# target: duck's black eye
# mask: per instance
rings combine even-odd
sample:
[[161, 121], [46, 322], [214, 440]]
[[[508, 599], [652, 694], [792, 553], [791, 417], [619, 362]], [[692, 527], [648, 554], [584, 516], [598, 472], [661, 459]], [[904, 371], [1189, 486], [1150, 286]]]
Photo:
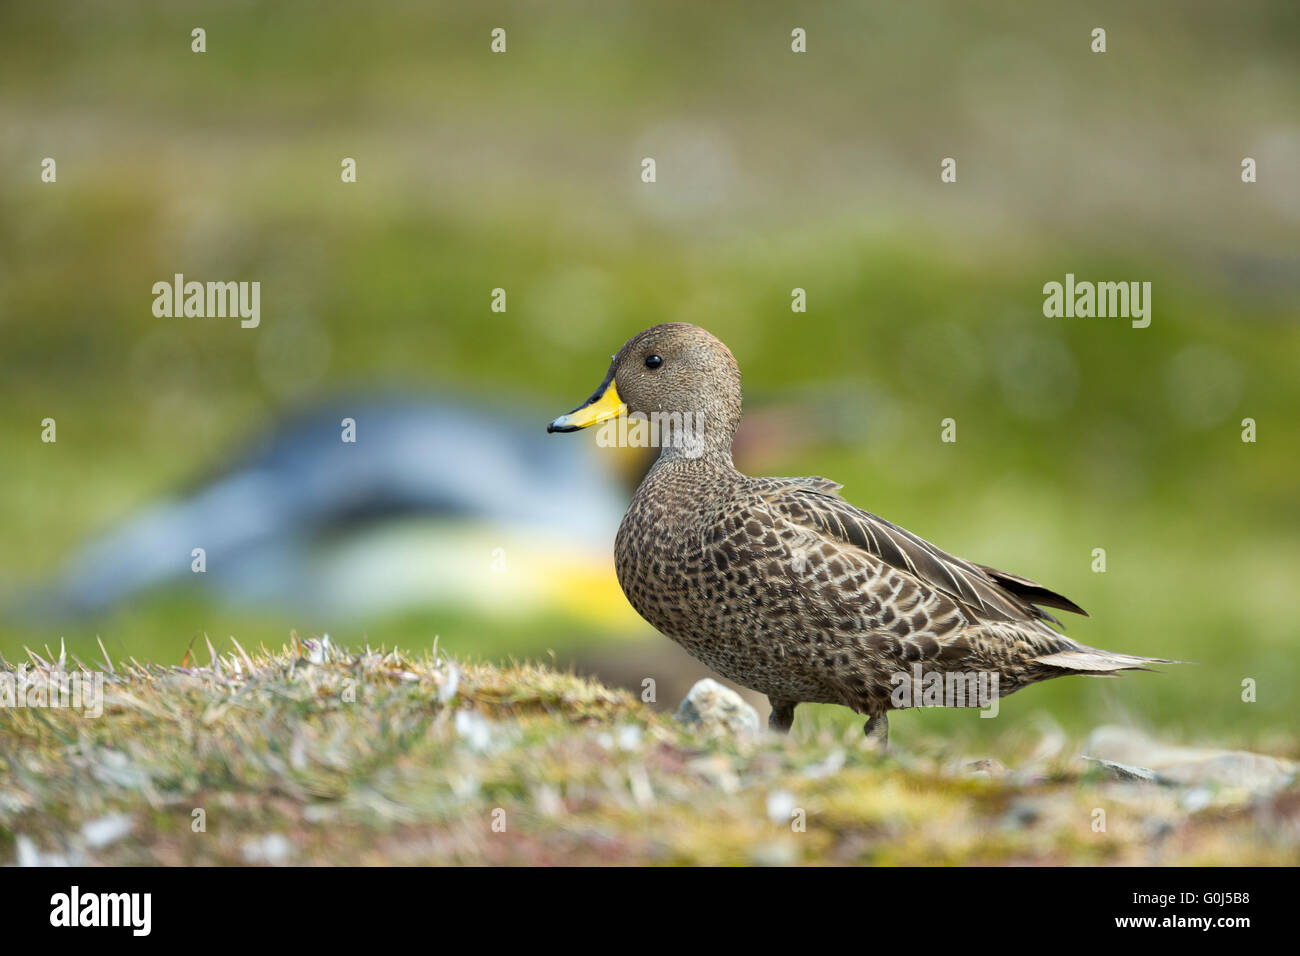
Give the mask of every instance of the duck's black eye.
[[663, 360], [658, 354], [648, 356], [645, 360], [645, 367], [652, 370], [658, 368], [663, 364]]

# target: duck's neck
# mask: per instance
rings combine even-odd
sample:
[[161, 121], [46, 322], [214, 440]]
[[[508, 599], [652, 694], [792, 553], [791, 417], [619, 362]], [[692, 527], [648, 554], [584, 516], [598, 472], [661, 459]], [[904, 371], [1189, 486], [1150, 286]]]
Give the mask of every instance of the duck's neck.
[[657, 430], [657, 438], [660, 448], [659, 463], [697, 463], [708, 469], [732, 469], [731, 448], [739, 420], [739, 408], [721, 407], [706, 407], [700, 411], [654, 415], [651, 419]]
[[649, 474], [661, 473], [671, 473], [684, 476], [695, 476], [738, 475], [732, 459], [730, 441], [725, 444], [692, 448], [690, 445], [680, 446], [665, 443]]

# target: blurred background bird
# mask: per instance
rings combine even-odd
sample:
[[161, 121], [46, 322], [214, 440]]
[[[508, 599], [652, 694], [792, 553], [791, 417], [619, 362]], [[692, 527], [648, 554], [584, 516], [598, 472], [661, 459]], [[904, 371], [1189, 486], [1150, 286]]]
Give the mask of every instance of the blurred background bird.
[[[230, 453], [234, 464], [220, 473], [141, 508], [80, 548], [32, 609], [90, 617], [153, 591], [189, 580], [216, 600], [237, 607], [269, 606], [350, 623], [427, 604], [460, 602], [484, 611], [526, 613], [545, 603], [569, 606], [566, 595], [594, 593], [589, 585], [608, 576], [597, 546], [619, 519], [623, 505], [609, 459], [602, 463], [591, 448], [557, 450], [516, 414], [433, 397], [377, 398], [369, 395], [337, 400], [296, 413], [267, 434]], [[607, 616], [609, 609], [597, 600], [573, 607], [577, 612]], [[203, 548], [203, 573], [193, 573], [192, 550]], [[521, 573], [502, 582], [513, 564]], [[344, 440], [350, 422], [356, 439]]]

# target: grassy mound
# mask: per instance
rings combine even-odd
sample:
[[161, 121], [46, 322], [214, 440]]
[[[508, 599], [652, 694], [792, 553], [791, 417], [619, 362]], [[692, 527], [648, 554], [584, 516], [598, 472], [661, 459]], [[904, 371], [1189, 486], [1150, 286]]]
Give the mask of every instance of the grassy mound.
[[[169, 666], [103, 661], [103, 713], [96, 718], [65, 708], [0, 707], [0, 863], [204, 864], [1017, 863], [1294, 863], [1300, 831], [1300, 790], [1294, 786], [1264, 797], [1225, 791], [1187, 791], [1107, 777], [1063, 744], [1026, 753], [1015, 771], [945, 751], [942, 741], [908, 741], [904, 751], [886, 759], [867, 752], [855, 734], [797, 727], [791, 738], [700, 736], [622, 692], [532, 663], [499, 667], [381, 650], [345, 651], [322, 641], [296, 639], [278, 652], [212, 654], [208, 666]], [[83, 665], [33, 654], [29, 674]]]

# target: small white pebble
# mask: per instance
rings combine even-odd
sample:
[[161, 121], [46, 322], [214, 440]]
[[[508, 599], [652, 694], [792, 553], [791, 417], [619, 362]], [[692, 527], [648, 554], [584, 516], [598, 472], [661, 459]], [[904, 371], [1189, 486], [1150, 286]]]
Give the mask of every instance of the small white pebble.
[[440, 703], [447, 703], [454, 699], [458, 690], [459, 676], [459, 670], [455, 662], [447, 662], [446, 673], [443, 681], [439, 686], [437, 696]]
[[628, 773], [629, 784], [632, 797], [638, 807], [644, 810], [654, 804], [654, 794], [646, 768], [640, 764], [635, 764], [629, 768]]
[[82, 837], [88, 846], [93, 849], [99, 849], [119, 840], [128, 835], [134, 826], [131, 816], [124, 814], [112, 814], [86, 823], [82, 828]]
[[470, 710], [459, 710], [455, 712], [454, 725], [457, 735], [464, 740], [471, 749], [480, 752], [486, 751], [492, 743], [492, 728], [486, 719], [476, 711]]
[[17, 860], [17, 865], [25, 867], [60, 867], [69, 866], [71, 861], [60, 853], [43, 853], [30, 838], [23, 836], [18, 836], [16, 840]]
[[723, 735], [740, 736], [757, 732], [759, 725], [758, 712], [736, 692], [710, 678], [705, 678], [695, 683], [676, 711], [676, 719], [698, 733], [709, 735]]
[[538, 810], [543, 816], [551, 818], [559, 817], [564, 811], [564, 805], [560, 794], [555, 788], [548, 784], [541, 784], [534, 792], [534, 800]]
[[770, 821], [780, 824], [789, 822], [796, 805], [796, 797], [786, 790], [775, 790], [768, 794], [766, 804], [767, 811]]
[[810, 779], [817, 779], [835, 774], [844, 766], [846, 758], [845, 752], [837, 748], [828, 755], [824, 761], [809, 766], [803, 770], [803, 775]]
[[41, 855], [31, 839], [20, 834], [16, 839], [17, 865], [21, 867], [35, 867], [41, 865]]
[[481, 790], [481, 782], [477, 777], [470, 775], [462, 775], [458, 774], [452, 776], [449, 781], [452, 792], [459, 800], [466, 801], [476, 798]]
[[290, 841], [281, 834], [271, 833], [258, 838], [246, 841], [242, 846], [242, 850], [245, 861], [249, 863], [262, 863], [275, 864], [284, 862], [288, 858], [292, 848]]

